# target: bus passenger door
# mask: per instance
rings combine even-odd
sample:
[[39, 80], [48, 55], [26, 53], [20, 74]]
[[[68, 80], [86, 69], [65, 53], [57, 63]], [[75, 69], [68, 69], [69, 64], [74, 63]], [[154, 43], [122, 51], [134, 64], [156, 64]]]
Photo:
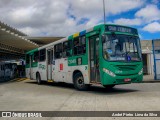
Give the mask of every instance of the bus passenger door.
[[89, 56], [90, 70], [90, 81], [92, 82], [96, 82], [94, 83], [100, 82], [100, 78], [99, 63], [99, 37], [98, 35], [96, 36], [90, 37], [89, 40]]
[[53, 50], [51, 49], [47, 51], [47, 80], [52, 80], [52, 68], [53, 54]]

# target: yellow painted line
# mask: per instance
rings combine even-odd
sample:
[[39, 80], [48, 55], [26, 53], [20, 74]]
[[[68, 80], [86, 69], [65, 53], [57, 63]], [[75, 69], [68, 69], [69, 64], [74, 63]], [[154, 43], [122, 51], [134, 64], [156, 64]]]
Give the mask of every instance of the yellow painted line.
[[19, 80], [17, 79], [19, 78], [15, 78], [15, 79], [9, 81], [11, 82]]
[[11, 82], [21, 82], [19, 81], [29, 80], [29, 78], [15, 78], [15, 79], [8, 81]]
[[28, 80], [28, 78], [19, 78], [21, 79], [17, 80], [17, 82], [24, 81], [24, 80]]
[[18, 80], [15, 82], [19, 82], [24, 80]]
[[47, 82], [55, 82], [52, 80], [47, 80]]

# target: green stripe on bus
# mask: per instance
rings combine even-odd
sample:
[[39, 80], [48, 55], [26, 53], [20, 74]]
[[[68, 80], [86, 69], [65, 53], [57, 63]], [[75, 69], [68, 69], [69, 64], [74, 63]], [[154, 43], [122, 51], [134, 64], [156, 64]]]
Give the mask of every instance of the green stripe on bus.
[[29, 51], [25, 54], [31, 54], [39, 50], [38, 49], [37, 47], [36, 49], [34, 49], [30, 51]]
[[73, 39], [73, 35], [70, 35], [68, 38], [68, 40], [72, 40]]

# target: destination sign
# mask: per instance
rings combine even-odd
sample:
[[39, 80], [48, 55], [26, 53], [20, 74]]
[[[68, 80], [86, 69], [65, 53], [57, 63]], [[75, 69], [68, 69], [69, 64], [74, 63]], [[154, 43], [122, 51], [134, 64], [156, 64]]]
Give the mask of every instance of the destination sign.
[[106, 31], [116, 32], [120, 32], [134, 34], [138, 34], [137, 30], [133, 28], [126, 27], [122, 26], [117, 26], [109, 25], [111, 26], [106, 26]]

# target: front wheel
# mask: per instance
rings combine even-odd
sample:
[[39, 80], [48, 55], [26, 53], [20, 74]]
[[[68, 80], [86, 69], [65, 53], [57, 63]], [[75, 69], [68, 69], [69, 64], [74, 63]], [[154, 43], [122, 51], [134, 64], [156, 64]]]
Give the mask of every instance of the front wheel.
[[105, 89], [109, 90], [113, 88], [115, 85], [102, 85], [106, 88]]
[[37, 73], [36, 78], [38, 85], [40, 85], [42, 83], [41, 78], [39, 73]]
[[86, 90], [88, 89], [89, 85], [85, 84], [84, 81], [83, 75], [80, 73], [76, 73], [74, 76], [74, 87], [79, 90], [81, 91]]

